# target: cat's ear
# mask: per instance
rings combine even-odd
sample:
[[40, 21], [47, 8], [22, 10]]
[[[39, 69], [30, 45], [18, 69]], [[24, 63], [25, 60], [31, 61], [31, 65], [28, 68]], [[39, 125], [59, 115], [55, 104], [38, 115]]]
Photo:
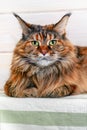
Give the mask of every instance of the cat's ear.
[[71, 14], [72, 13], [67, 13], [69, 14], [66, 14], [61, 18], [59, 22], [55, 24], [53, 29], [59, 33], [60, 35], [64, 35], [66, 32], [66, 26], [69, 18]]
[[24, 21], [21, 17], [14, 13], [12, 14], [16, 17], [20, 24], [22, 29], [22, 32], [24, 36], [28, 36], [30, 31], [31, 31], [30, 26], [27, 22]]

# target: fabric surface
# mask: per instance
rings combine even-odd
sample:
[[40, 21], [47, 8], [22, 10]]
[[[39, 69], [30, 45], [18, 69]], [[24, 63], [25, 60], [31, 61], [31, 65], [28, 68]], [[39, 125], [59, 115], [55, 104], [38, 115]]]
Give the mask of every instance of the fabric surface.
[[15, 98], [7, 97], [5, 94], [1, 93], [0, 96], [0, 130], [87, 130], [87, 96], [86, 94], [74, 96], [72, 96], [61, 98], [46, 98]]

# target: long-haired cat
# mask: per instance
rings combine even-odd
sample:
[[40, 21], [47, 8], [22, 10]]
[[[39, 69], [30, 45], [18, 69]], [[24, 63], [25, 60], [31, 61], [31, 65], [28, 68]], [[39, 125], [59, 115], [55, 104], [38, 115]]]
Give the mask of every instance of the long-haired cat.
[[83, 47], [75, 46], [67, 39], [66, 35], [66, 31], [65, 31], [68, 20], [70, 16], [70, 12], [62, 17], [60, 21], [55, 24], [47, 25], [46, 26], [36, 25], [30, 24], [26, 22], [20, 17], [16, 14], [13, 15], [18, 19], [22, 29], [22, 37], [21, 39], [16, 46], [14, 50], [13, 59], [12, 59], [10, 76], [5, 85], [4, 88], [6, 95], [14, 97], [59, 97], [66, 96], [74, 94], [85, 93], [87, 92], [87, 47]]

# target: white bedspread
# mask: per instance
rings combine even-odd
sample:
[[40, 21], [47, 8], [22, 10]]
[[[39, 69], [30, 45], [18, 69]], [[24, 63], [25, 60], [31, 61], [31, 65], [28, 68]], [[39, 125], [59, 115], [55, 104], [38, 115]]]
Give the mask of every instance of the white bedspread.
[[46, 98], [14, 98], [8, 97], [3, 93], [1, 93], [0, 96], [0, 130], [87, 130], [87, 94], [82, 95], [72, 96], [61, 98]]

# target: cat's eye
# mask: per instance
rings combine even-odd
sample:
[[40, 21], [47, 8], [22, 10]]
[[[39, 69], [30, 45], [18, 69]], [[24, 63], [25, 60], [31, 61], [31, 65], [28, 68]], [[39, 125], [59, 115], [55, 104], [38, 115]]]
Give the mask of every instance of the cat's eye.
[[57, 40], [51, 40], [50, 42], [49, 40], [49, 45], [52, 46], [56, 44], [57, 42]]
[[39, 42], [37, 41], [31, 41], [32, 45], [37, 46], [39, 46]]

